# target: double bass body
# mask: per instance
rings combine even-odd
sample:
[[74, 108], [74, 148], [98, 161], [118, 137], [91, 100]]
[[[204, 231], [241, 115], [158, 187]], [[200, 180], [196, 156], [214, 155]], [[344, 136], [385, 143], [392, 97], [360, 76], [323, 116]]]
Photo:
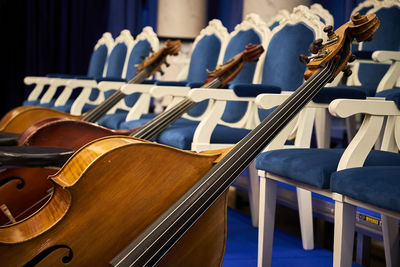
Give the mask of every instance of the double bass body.
[[[20, 222], [0, 228], [0, 259], [3, 266], [18, 266], [28, 263], [39, 263], [50, 266], [63, 265], [63, 261], [74, 266], [93, 264], [106, 265], [160, 215], [165, 211], [212, 167], [214, 162], [221, 154], [211, 154], [207, 155], [188, 152], [128, 137], [109, 137], [94, 141], [83, 148], [71, 158], [68, 163], [55, 175], [51, 178], [54, 182], [53, 195], [42, 209]], [[202, 217], [168, 253], [161, 261], [160, 265], [186, 266], [217, 266], [221, 264], [224, 253], [226, 237], [226, 193]], [[53, 211], [47, 213], [46, 208]]]

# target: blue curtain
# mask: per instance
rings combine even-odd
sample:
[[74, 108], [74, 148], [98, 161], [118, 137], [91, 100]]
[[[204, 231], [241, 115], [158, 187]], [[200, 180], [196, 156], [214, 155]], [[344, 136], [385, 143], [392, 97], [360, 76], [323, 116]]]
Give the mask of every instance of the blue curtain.
[[114, 37], [118, 35], [122, 29], [129, 29], [134, 36], [140, 33], [143, 27], [147, 26], [151, 26], [156, 32], [157, 18], [157, 14], [158, 0], [109, 0], [109, 16], [107, 30], [111, 32]]
[[241, 23], [242, 19], [243, 7], [243, 0], [207, 0], [207, 17], [208, 21], [212, 19], [217, 19], [221, 20], [222, 24], [227, 28], [229, 32], [233, 31], [236, 25]]
[[115, 37], [123, 29], [129, 29], [134, 35], [140, 32], [142, 27], [149, 25], [155, 28], [157, 20], [157, 0], [136, 0], [132, 1], [108, 0], [30, 0], [20, 1], [0, 0], [0, 28], [3, 38], [0, 44], [2, 70], [1, 74], [0, 103], [0, 117], [14, 107], [21, 105], [31, 89], [24, 86], [23, 81], [24, 76], [41, 76], [51, 73], [64, 73], [77, 75], [86, 74], [89, 60], [93, 47], [105, 31], [112, 30]]
[[350, 20], [350, 16], [352, 11], [359, 3], [363, 2], [363, 0], [314, 0], [311, 2], [320, 4], [326, 9], [328, 9], [333, 16], [334, 18], [335, 28], [339, 27], [343, 24]]

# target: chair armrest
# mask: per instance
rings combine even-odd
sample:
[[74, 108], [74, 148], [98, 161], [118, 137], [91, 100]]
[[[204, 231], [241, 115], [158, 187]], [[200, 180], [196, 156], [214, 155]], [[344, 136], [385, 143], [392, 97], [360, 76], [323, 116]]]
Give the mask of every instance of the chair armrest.
[[331, 102], [329, 106], [329, 110], [332, 115], [337, 117], [344, 118], [350, 117], [350, 116], [361, 113], [376, 116], [400, 116], [400, 111], [396, 105], [393, 101], [388, 101], [383, 98], [369, 98], [365, 100], [347, 99], [337, 99]]
[[121, 87], [121, 91], [126, 95], [134, 93], [145, 93], [149, 94], [152, 87], [153, 89], [154, 85], [152, 84], [126, 84]]
[[115, 90], [120, 88], [125, 85], [126, 85], [126, 82], [108, 81], [102, 81], [98, 83], [98, 88], [99, 90], [104, 92], [110, 90]]
[[178, 97], [183, 97], [187, 96], [190, 90], [191, 90], [190, 87], [172, 86], [153, 86], [153, 88], [151, 88], [150, 93], [152, 96], [158, 98], [171, 95], [171, 96]]
[[255, 97], [260, 94], [265, 93], [274, 93], [278, 94], [281, 93], [281, 88], [276, 86], [260, 84], [236, 84], [232, 86], [232, 88], [236, 95], [242, 97]]
[[400, 51], [374, 51], [372, 55], [372, 59], [377, 62], [385, 62], [390, 60], [391, 61], [400, 61]]
[[344, 118], [360, 113], [365, 115], [363, 122], [361, 126], [341, 157], [337, 170], [364, 166], [363, 165], [365, 160], [380, 135], [384, 122], [385, 116], [388, 116], [382, 141], [382, 145], [381, 149], [388, 150], [393, 150], [395, 144], [393, 130], [395, 127], [396, 116], [400, 116], [400, 111], [394, 102], [385, 100], [381, 98], [371, 98], [364, 100], [342, 99], [335, 99], [329, 106], [329, 110], [332, 115]]
[[80, 87], [88, 87], [92, 88], [93, 87], [97, 87], [98, 84], [97, 84], [96, 80], [87, 80], [73, 79], [68, 81], [67, 85], [73, 88]]
[[232, 89], [217, 89], [209, 88], [205, 89], [201, 88], [191, 89], [188, 95], [193, 101], [198, 102], [208, 99], [211, 99], [225, 101], [254, 101], [254, 97], [240, 97], [236, 95]]
[[36, 83], [37, 79], [42, 77], [32, 76], [28, 76], [24, 78], [24, 82], [26, 85], [30, 85]]

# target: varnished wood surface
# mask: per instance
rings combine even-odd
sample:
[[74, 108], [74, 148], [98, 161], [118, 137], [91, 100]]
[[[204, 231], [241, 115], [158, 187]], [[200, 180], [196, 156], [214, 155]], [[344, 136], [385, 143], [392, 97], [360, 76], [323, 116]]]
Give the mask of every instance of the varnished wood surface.
[[113, 135], [129, 135], [133, 130], [112, 130], [92, 123], [79, 120], [72, 120], [64, 119], [46, 123], [46, 124], [31, 130], [26, 130], [19, 139], [20, 146], [21, 145], [46, 146], [68, 148], [76, 150], [89, 142], [102, 137]]
[[[104, 266], [124, 248], [210, 169], [218, 155], [200, 155], [149, 142], [141, 142], [133, 138], [131, 143], [127, 144], [128, 137], [124, 137], [126, 143], [111, 149], [99, 156], [94, 155], [101, 149], [91, 148], [90, 154], [96, 159], [91, 163], [79, 158], [79, 153], [85, 153], [84, 148], [69, 162], [76, 167], [64, 167], [52, 178], [56, 183], [64, 185], [71, 195], [71, 205], [66, 215], [51, 229], [31, 240], [22, 243], [10, 245], [0, 245], [0, 259], [3, 266], [18, 266], [27, 262], [40, 252], [54, 245], [67, 245], [73, 250], [73, 257], [69, 265], [74, 266]], [[183, 263], [207, 266], [219, 265], [222, 261], [226, 235], [226, 200], [222, 198], [197, 223], [199, 228], [194, 228], [188, 232], [201, 237], [194, 241], [190, 238], [190, 244], [184, 242], [169, 252], [178, 256]], [[45, 266], [55, 266], [62, 265], [60, 257], [61, 251], [48, 255], [41, 263]], [[165, 263], [170, 266], [177, 266], [175, 257], [166, 256]], [[8, 235], [12, 234], [0, 227], [0, 237], [11, 239]], [[40, 224], [46, 226], [52, 221], [50, 217]], [[25, 229], [34, 229], [38, 226], [27, 224]], [[103, 139], [102, 145], [107, 143], [106, 139], [118, 139], [109, 137]], [[23, 235], [24, 233], [20, 231], [14, 234]], [[90, 148], [95, 142], [86, 146]], [[72, 164], [74, 159], [77, 164]]]
[[80, 119], [82, 116], [76, 116], [66, 113], [52, 109], [43, 107], [35, 106], [20, 106], [8, 112], [0, 121], [0, 131], [19, 133], [21, 133], [33, 124], [49, 118], [61, 118]]
[[[0, 173], [0, 182], [3, 184], [0, 187], [0, 205], [5, 204], [17, 221], [23, 219], [31, 214], [45, 202], [48, 195], [48, 191], [53, 187], [53, 183], [47, 179], [48, 176], [56, 173], [57, 169], [37, 168], [13, 168], [9, 169], [3, 169]], [[0, 226], [10, 221], [3, 213], [0, 213]]]

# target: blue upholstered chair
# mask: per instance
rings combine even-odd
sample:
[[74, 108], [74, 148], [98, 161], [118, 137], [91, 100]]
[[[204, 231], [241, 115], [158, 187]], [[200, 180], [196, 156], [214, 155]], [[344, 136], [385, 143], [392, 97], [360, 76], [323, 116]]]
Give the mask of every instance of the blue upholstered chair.
[[[235, 55], [243, 51], [244, 47], [249, 43], [261, 43], [267, 30], [264, 26], [265, 25], [257, 15], [253, 14], [247, 16], [245, 20], [235, 28], [235, 31], [230, 34], [228, 43], [223, 45], [222, 50], [222, 61], [225, 61], [231, 58]], [[198, 121], [181, 118], [159, 136], [157, 140], [161, 143], [184, 149], [190, 149], [194, 131], [198, 124]], [[245, 103], [230, 102], [228, 107], [223, 120], [224, 120], [226, 124], [237, 124], [244, 125], [247, 119], [250, 115], [251, 108]], [[232, 84], [243, 82], [250, 83], [253, 81], [253, 77], [256, 67], [256, 63], [251, 63], [246, 65], [239, 75], [232, 81]], [[138, 123], [144, 124], [147, 120], [141, 120], [121, 124], [122, 128], [129, 128], [139, 126]], [[185, 126], [180, 129], [184, 130], [183, 136], [169, 131], [172, 129], [176, 129], [176, 126]], [[183, 92], [182, 96], [186, 95], [188, 91], [180, 91]]]
[[[72, 78], [77, 77], [74, 75], [50, 74], [45, 77], [26, 77], [24, 81], [26, 85], [30, 85], [35, 84], [35, 88], [31, 92], [28, 97], [24, 102], [23, 105], [38, 105], [48, 107], [52, 107], [55, 105], [63, 105], [66, 100], [70, 97], [72, 90], [65, 88], [68, 81]], [[91, 77], [93, 78], [102, 77], [105, 72], [106, 66], [106, 60], [109, 53], [114, 44], [114, 41], [110, 33], [106, 32], [102, 36], [97, 42], [95, 46], [89, 61], [88, 71], [85, 77]], [[55, 96], [58, 87], [65, 87], [63, 91], [57, 99]]]
[[[243, 51], [244, 47], [249, 43], [259, 44], [264, 42], [265, 38], [268, 38], [269, 32], [266, 28], [264, 23], [256, 14], [249, 14], [242, 23], [236, 26], [235, 30], [230, 35], [229, 41], [223, 49], [223, 62], [231, 58], [237, 54]], [[192, 145], [193, 135], [199, 122], [189, 122], [184, 125], [179, 125], [184, 127], [174, 127], [178, 125], [174, 125], [160, 134], [157, 140], [161, 143], [184, 149], [192, 149]], [[252, 115], [253, 109], [252, 105], [242, 101], [228, 101], [224, 113], [221, 118], [220, 124], [226, 126], [241, 127], [245, 127]], [[232, 88], [237, 84], [249, 84], [259, 79], [259, 72], [258, 72], [260, 64], [252, 63], [248, 63], [233, 81], [231, 81], [230, 86]]]
[[[201, 85], [207, 77], [206, 69], [215, 69], [216, 65], [221, 61], [220, 56], [221, 49], [227, 38], [228, 34], [226, 29], [219, 20], [211, 20], [207, 27], [202, 30], [193, 43], [189, 66], [186, 72], [184, 80], [180, 81], [156, 81], [155, 85], [158, 88], [153, 88], [153, 91], [157, 90], [160, 91], [159, 97], [170, 95], [174, 97], [173, 101], [168, 105], [170, 106], [174, 104], [187, 94], [187, 92], [193, 84]], [[125, 121], [121, 120], [114, 120], [114, 125], [105, 125], [114, 128], [132, 128], [143, 124], [158, 114], [143, 114], [148, 112], [139, 111], [136, 104], [130, 111], [126, 117]], [[202, 115], [205, 111], [208, 105], [208, 102], [203, 102], [192, 108], [185, 116], [186, 119], [197, 120], [201, 119]], [[150, 91], [144, 91], [141, 91], [143, 96], [150, 97]], [[132, 85], [127, 85], [125, 89], [135, 90], [136, 86]]]
[[[358, 60], [351, 64], [353, 73], [348, 79], [346, 85], [338, 85], [339, 78], [329, 87], [325, 87], [321, 92], [314, 100], [316, 103], [327, 104], [335, 98], [345, 98], [362, 99], [373, 96], [378, 92], [384, 89], [389, 89], [389, 87], [384, 88], [379, 84], [387, 71], [391, 62], [380, 62], [377, 64], [372, 60], [371, 56], [374, 51], [379, 50], [400, 51], [400, 3], [392, 1], [370, 1], [356, 10], [369, 13], [375, 13], [381, 21], [381, 25], [374, 35], [374, 39], [370, 42], [364, 42], [358, 45], [358, 50], [352, 52], [357, 56]], [[317, 117], [317, 121], [316, 130], [318, 147], [329, 147], [331, 129], [330, 116], [322, 111]], [[349, 141], [354, 134], [356, 128], [354, 118], [349, 118], [347, 122], [347, 134]]]
[[[276, 201], [276, 191], [277, 183], [281, 182], [311, 191], [327, 197], [335, 199], [335, 225], [334, 266], [350, 266], [353, 246], [355, 213], [355, 209], [347, 207], [337, 201], [343, 202], [339, 196], [331, 191], [333, 178], [342, 176], [334, 171], [364, 166], [378, 170], [386, 169], [390, 172], [393, 166], [400, 166], [400, 155], [392, 152], [398, 152], [398, 147], [393, 146], [399, 138], [399, 130], [394, 134], [396, 119], [398, 125], [400, 112], [394, 102], [380, 99], [359, 100], [345, 99], [336, 99], [329, 106], [330, 112], [335, 116], [343, 118], [352, 116], [358, 113], [365, 113], [363, 123], [356, 135], [346, 149], [293, 149], [273, 150], [262, 153], [256, 160], [256, 167], [259, 171], [261, 182], [260, 191], [265, 194], [265, 198], [260, 199], [260, 215], [259, 236], [259, 263], [267, 266], [271, 259], [275, 209]], [[388, 151], [371, 150], [379, 136], [386, 116], [386, 126], [381, 148]], [[347, 173], [346, 183], [338, 186], [345, 190], [355, 190], [363, 185], [357, 185], [359, 179], [355, 180], [352, 189], [348, 185], [352, 184], [351, 177]], [[337, 233], [350, 222], [345, 234], [340, 237]], [[350, 215], [343, 224], [339, 224], [342, 219], [343, 212]], [[261, 224], [261, 217], [265, 218]]]
[[[263, 92], [278, 93], [282, 91], [293, 91], [302, 84], [305, 67], [298, 59], [298, 55], [308, 49], [310, 43], [317, 37], [321, 36], [324, 25], [320, 22], [318, 17], [310, 13], [309, 8], [302, 6], [297, 8], [287, 17], [281, 21], [279, 26], [275, 27], [269, 40], [264, 43], [266, 52], [260, 59], [260, 63], [262, 68], [260, 78], [261, 84], [250, 85], [240, 84], [232, 87], [237, 96], [228, 93], [219, 95], [206, 94], [216, 102], [215, 107], [210, 116], [201, 122], [197, 128], [194, 134], [193, 140], [189, 139], [192, 143], [191, 149], [198, 151], [210, 149], [216, 149], [230, 146], [236, 143], [241, 139], [255, 126], [271, 112], [267, 110], [258, 110], [254, 109], [253, 117], [248, 122], [245, 127], [239, 127], [224, 125], [221, 123], [220, 116], [221, 108], [223, 109], [224, 101], [235, 99], [245, 101], [249, 100], [238, 96], [254, 97]], [[258, 178], [254, 166], [250, 166], [249, 170], [250, 198], [250, 204], [252, 212], [253, 225], [257, 225], [258, 189]], [[308, 249], [313, 247], [312, 237], [310, 242], [306, 242], [304, 247]], [[254, 103], [250, 100], [251, 107], [254, 107]]]
[[[128, 30], [123, 30], [115, 40], [115, 43], [107, 59], [107, 68], [105, 74], [101, 79], [115, 79], [120, 80], [126, 72], [126, 68], [128, 55], [128, 51], [130, 51], [134, 43], [134, 39], [133, 38]], [[90, 79], [74, 79], [69, 81], [67, 85], [71, 88], [83, 88], [78, 97], [74, 100], [70, 109], [70, 114], [79, 115], [93, 108], [104, 100], [104, 94], [98, 90], [98, 79]], [[68, 109], [70, 102], [67, 101], [64, 106], [58, 106], [57, 109], [64, 111], [64, 109]]]
[[[144, 57], [148, 57], [151, 51], [159, 51], [159, 41], [157, 36], [151, 27], [147, 26], [142, 31], [136, 38], [133, 46], [129, 53], [129, 57], [124, 68], [124, 74], [125, 78], [118, 82], [116, 81], [101, 81], [98, 86], [100, 90], [106, 98], [123, 86], [131, 79], [135, 76], [137, 70], [137, 66], [142, 63]], [[141, 114], [148, 113], [150, 102], [150, 96], [145, 94], [141, 94], [140, 90], [147, 90], [153, 86], [150, 82], [149, 84], [145, 84], [135, 85], [133, 88], [139, 91], [127, 92], [127, 95], [117, 104], [98, 120], [98, 124], [109, 128], [118, 129], [121, 122], [125, 121], [127, 116], [135, 105], [135, 114]]]

